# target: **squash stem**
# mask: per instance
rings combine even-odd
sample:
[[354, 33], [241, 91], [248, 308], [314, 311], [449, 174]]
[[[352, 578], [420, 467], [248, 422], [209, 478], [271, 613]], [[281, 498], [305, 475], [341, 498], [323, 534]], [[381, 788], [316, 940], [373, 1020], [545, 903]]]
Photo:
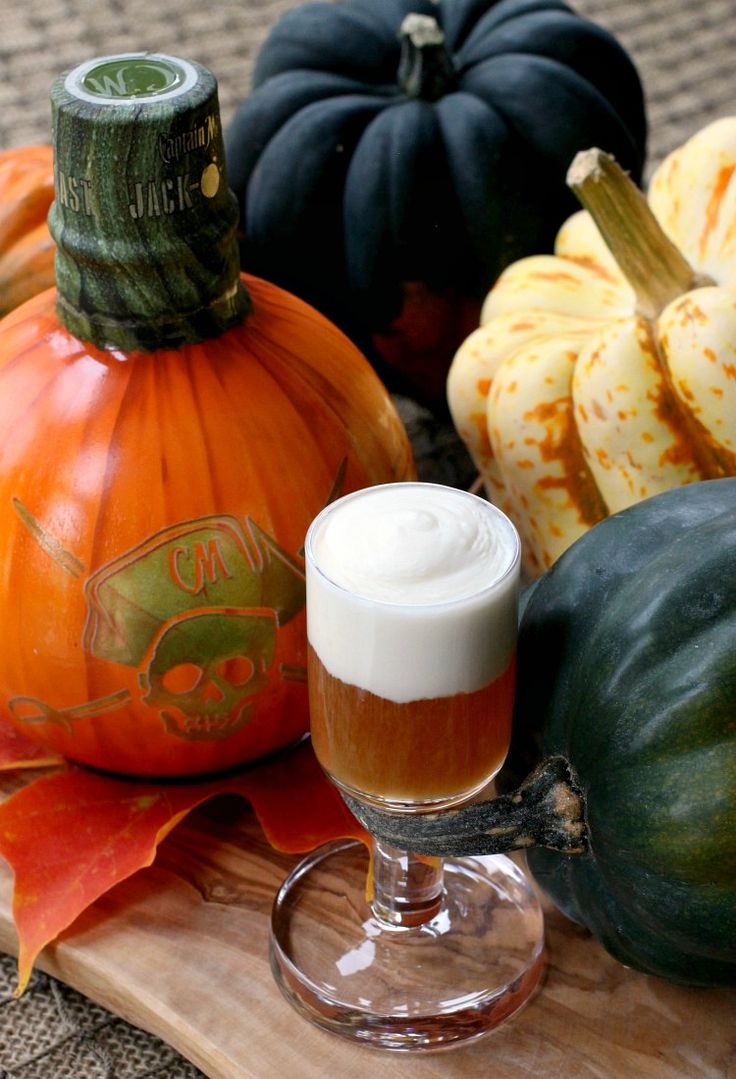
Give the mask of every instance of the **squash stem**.
[[587, 828], [584, 818], [584, 799], [567, 760], [561, 756], [552, 756], [543, 761], [515, 792], [486, 801], [437, 813], [407, 814], [389, 814], [342, 794], [350, 810], [373, 837], [388, 845], [419, 854], [452, 857], [494, 854], [537, 846], [541, 846], [569, 854], [579, 854], [587, 850]]
[[433, 17], [410, 12], [403, 20], [399, 30], [401, 50], [397, 79], [400, 86], [408, 96], [428, 101], [438, 100], [447, 92], [454, 78], [454, 66], [445, 46], [444, 32]]
[[654, 320], [670, 302], [691, 289], [713, 283], [711, 279], [697, 273], [661, 228], [644, 195], [611, 155], [596, 147], [577, 153], [568, 171], [567, 183], [585, 209], [590, 213], [619, 267], [636, 294], [639, 314]]

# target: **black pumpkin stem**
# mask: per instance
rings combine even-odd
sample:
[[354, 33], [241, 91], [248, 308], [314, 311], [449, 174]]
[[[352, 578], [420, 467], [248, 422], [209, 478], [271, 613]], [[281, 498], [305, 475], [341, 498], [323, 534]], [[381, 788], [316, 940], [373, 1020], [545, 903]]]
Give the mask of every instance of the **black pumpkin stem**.
[[399, 84], [408, 96], [428, 101], [436, 101], [447, 93], [455, 77], [453, 62], [445, 47], [445, 36], [434, 17], [411, 13], [405, 17], [400, 27], [401, 53], [397, 77]]
[[515, 792], [487, 801], [437, 813], [393, 814], [378, 810], [343, 794], [344, 799], [351, 811], [372, 836], [389, 845], [418, 854], [454, 857], [495, 854], [537, 846], [542, 846], [571, 855], [583, 853], [587, 848], [587, 828], [584, 818], [584, 798], [568, 762], [563, 756], [551, 756], [543, 761]]

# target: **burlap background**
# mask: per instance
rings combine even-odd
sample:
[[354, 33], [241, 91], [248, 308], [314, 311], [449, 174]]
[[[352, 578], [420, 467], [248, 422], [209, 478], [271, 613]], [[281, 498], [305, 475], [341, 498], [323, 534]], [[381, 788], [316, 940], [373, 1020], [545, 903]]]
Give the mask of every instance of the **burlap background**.
[[[165, 51], [199, 60], [217, 74], [224, 122], [247, 93], [253, 57], [272, 24], [293, 0], [3, 0], [0, 38], [0, 148], [49, 139], [48, 88], [62, 69], [93, 56], [132, 49]], [[736, 0], [573, 0], [575, 8], [613, 31], [630, 52], [638, 66], [646, 91], [650, 123], [649, 171], [668, 152], [711, 119], [736, 112]], [[14, 961], [0, 956], [0, 1079], [191, 1079], [202, 1074], [157, 1039], [135, 1029], [44, 975], [37, 975], [23, 999], [13, 1000]], [[420, 413], [409, 413], [412, 436], [420, 456], [428, 455], [452, 469], [457, 466]], [[449, 476], [441, 472], [435, 478], [448, 483]]]
[[[227, 122], [236, 104], [248, 93], [251, 66], [258, 47], [274, 22], [296, 0], [211, 0], [51, 0], [3, 0], [0, 40], [0, 148], [49, 139], [49, 86], [59, 71], [93, 56], [130, 49], [151, 49], [191, 57], [213, 69], [219, 81], [222, 118]], [[645, 87], [651, 121], [650, 166], [706, 121], [735, 110], [734, 49], [736, 42], [736, 0], [576, 0], [576, 9], [614, 32], [636, 60]]]
[[[154, 0], [3, 0], [0, 34], [0, 148], [35, 141], [48, 141], [48, 89], [54, 77], [64, 68], [96, 55], [131, 49], [161, 50], [196, 59], [212, 69], [218, 77], [224, 122], [228, 120], [237, 102], [247, 94], [253, 57], [272, 24], [295, 0]], [[709, 119], [736, 110], [736, 81], [734, 77], [734, 47], [736, 43], [736, 1], [724, 0], [572, 0], [578, 10], [614, 32], [635, 58], [646, 89], [651, 125], [650, 166]]]

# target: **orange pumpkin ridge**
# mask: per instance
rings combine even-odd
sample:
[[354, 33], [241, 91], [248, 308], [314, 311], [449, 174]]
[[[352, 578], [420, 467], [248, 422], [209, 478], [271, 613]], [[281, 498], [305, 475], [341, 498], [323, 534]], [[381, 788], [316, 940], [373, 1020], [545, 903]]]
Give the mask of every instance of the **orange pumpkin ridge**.
[[53, 198], [52, 148], [44, 145], [27, 145], [0, 151], [0, 316], [4, 315], [32, 296], [54, 284], [54, 246], [45, 221]]

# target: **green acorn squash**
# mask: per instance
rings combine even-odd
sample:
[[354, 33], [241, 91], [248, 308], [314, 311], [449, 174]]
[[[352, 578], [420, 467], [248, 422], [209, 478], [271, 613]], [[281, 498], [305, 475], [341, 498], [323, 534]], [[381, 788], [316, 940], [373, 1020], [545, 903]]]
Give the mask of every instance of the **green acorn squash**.
[[253, 93], [242, 103], [225, 135], [229, 177], [242, 206], [242, 266], [283, 285], [332, 317], [371, 356], [388, 383], [437, 408], [445, 406], [445, 376], [455, 350], [478, 321], [481, 301], [502, 268], [523, 255], [551, 247], [558, 227], [576, 205], [565, 184], [566, 168], [577, 150], [592, 144], [606, 146], [637, 181], [640, 177], [645, 149], [645, 116], [641, 82], [628, 55], [611, 34], [556, 0], [348, 0], [310, 3], [289, 10], [275, 26], [256, 57]]
[[581, 537], [532, 588], [520, 626], [518, 680], [511, 764], [516, 772], [543, 757], [545, 763], [519, 791], [490, 802], [431, 818], [374, 819], [359, 809], [363, 822], [387, 841], [425, 853], [484, 853], [529, 846], [530, 871], [566, 915], [588, 927], [612, 955], [627, 965], [683, 984], [736, 985], [736, 478], [702, 482], [660, 494], [606, 519]]

